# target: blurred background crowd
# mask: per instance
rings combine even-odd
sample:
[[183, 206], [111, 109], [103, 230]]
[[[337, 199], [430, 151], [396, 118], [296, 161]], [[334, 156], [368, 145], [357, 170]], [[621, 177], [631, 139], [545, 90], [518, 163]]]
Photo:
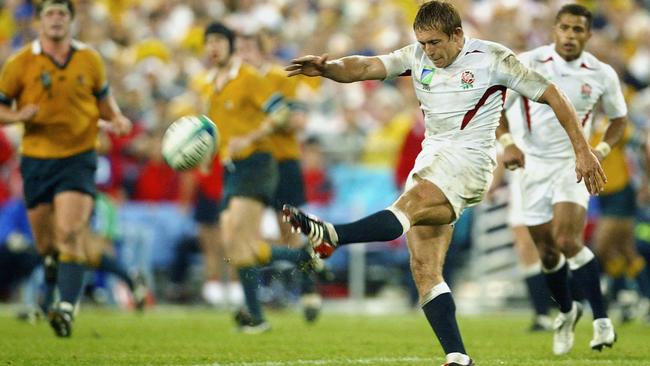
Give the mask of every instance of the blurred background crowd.
[[[205, 111], [200, 79], [207, 72], [202, 53], [204, 26], [217, 19], [244, 36], [262, 32], [271, 36], [273, 53], [281, 64], [299, 55], [328, 53], [332, 59], [349, 54], [375, 55], [385, 53], [414, 41], [411, 23], [420, 2], [412, 0], [78, 0], [75, 38], [98, 49], [106, 61], [111, 89], [124, 113], [135, 123], [134, 131], [125, 138], [105, 137], [102, 142], [102, 152], [97, 179], [100, 187], [116, 204], [117, 223], [114, 236], [121, 259], [146, 273], [157, 301], [179, 301], [193, 298], [192, 289], [175, 287], [172, 294], [165, 290], [178, 263], [178, 247], [192, 238], [193, 173], [177, 173], [166, 166], [160, 154], [160, 139], [167, 125], [181, 116]], [[303, 145], [303, 167], [309, 205], [328, 220], [347, 220], [388, 205], [397, 197], [423, 137], [422, 117], [408, 77], [390, 83], [368, 82], [341, 85], [324, 79], [316, 89], [304, 89], [299, 94], [308, 106], [308, 122], [301, 134]], [[581, 2], [595, 13], [593, 35], [587, 50], [614, 67], [623, 83], [631, 118], [640, 136], [648, 129], [650, 113], [650, 0], [594, 0]], [[456, 0], [467, 36], [501, 42], [518, 53], [550, 42], [555, 13], [567, 0]], [[408, 288], [408, 257], [401, 242], [369, 247], [360, 255], [339, 250], [330, 263], [339, 284], [322, 283], [322, 291], [331, 296], [347, 296], [351, 290], [367, 294], [387, 283]], [[33, 7], [29, 0], [0, 0], [0, 63], [35, 37]], [[21, 196], [17, 166], [20, 125], [0, 129], [0, 206]], [[477, 212], [467, 212], [458, 226], [448, 267], [462, 268], [464, 258], [475, 258], [471, 243], [477, 236]], [[642, 208], [648, 206], [648, 184], [636, 161], [641, 151], [632, 146], [629, 159]], [[363, 269], [361, 290], [352, 290], [350, 257]], [[461, 280], [471, 282], [481, 275], [471, 271]], [[647, 230], [638, 230], [641, 241], [647, 239]], [[16, 298], [7, 288], [3, 298]], [[642, 209], [639, 225], [644, 225]]]

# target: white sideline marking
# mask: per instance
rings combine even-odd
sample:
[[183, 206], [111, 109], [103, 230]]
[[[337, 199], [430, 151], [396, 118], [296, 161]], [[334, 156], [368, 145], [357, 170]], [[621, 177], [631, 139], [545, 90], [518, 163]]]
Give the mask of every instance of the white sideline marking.
[[[434, 362], [431, 358], [409, 357], [391, 358], [383, 357], [376, 358], [338, 359], [297, 360], [275, 361], [228, 362], [224, 363], [198, 364], [192, 366], [300, 366], [355, 365], [392, 364], [397, 364]], [[592, 365], [620, 365], [619, 360], [609, 360], [585, 358], [580, 360], [582, 362], [588, 362]], [[556, 365], [568, 365], [573, 364], [576, 360], [556, 360]], [[546, 359], [534, 361], [529, 365], [545, 365], [552, 361]], [[631, 360], [629, 365], [645, 365], [646, 360]], [[496, 360], [494, 365], [505, 365], [510, 364], [506, 361]]]
[[386, 364], [403, 363], [426, 362], [432, 362], [433, 359], [416, 357], [407, 357], [391, 358], [382, 357], [378, 358], [339, 359], [296, 360], [276, 361], [231, 362], [225, 363], [217, 363], [197, 365], [193, 366], [300, 366], [304, 365], [309, 366], [332, 365], [363, 365]]

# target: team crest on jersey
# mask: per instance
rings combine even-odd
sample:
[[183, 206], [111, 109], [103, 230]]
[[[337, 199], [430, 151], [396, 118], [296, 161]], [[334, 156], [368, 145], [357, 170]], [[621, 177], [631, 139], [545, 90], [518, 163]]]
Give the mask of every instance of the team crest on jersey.
[[586, 83], [581, 86], [581, 95], [583, 99], [589, 99], [591, 96], [592, 92], [592, 88], [590, 84]]
[[50, 89], [52, 85], [52, 79], [50, 73], [47, 71], [43, 71], [40, 76], [40, 80], [42, 85], [45, 90], [50, 90]]
[[470, 71], [464, 71], [461, 75], [461, 87], [464, 89], [472, 88], [475, 80], [475, 78], [474, 74]]

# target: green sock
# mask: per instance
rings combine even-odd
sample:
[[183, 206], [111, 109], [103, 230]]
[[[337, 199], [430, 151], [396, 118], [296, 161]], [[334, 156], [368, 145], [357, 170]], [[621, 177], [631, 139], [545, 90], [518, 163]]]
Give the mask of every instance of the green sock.
[[60, 262], [58, 268], [57, 284], [60, 294], [61, 302], [67, 302], [74, 305], [79, 298], [83, 287], [84, 277], [86, 266], [82, 264], [73, 262]]
[[261, 304], [258, 295], [258, 289], [260, 281], [259, 267], [255, 266], [250, 267], [243, 267], [238, 269], [239, 278], [243, 288], [246, 305], [250, 314], [255, 321], [263, 321], [263, 317]]
[[272, 246], [271, 251], [271, 262], [275, 261], [282, 260], [290, 262], [296, 264], [299, 268], [310, 261], [311, 257], [307, 251], [303, 248], [297, 248], [299, 249], [277, 246]]

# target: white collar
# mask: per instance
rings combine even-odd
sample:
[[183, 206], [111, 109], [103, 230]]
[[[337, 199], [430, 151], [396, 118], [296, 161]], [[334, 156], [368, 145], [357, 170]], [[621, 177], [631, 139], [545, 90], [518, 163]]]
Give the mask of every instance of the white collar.
[[[39, 40], [40, 39], [34, 39], [36, 40], [32, 41], [31, 48], [33, 54], [37, 55], [43, 53], [42, 45], [41, 44]], [[71, 49], [76, 50], [88, 48], [88, 46], [82, 42], [78, 41], [79, 40], [72, 39], [71, 42]]]
[[585, 57], [586, 51], [583, 50], [579, 56], [575, 59], [571, 61], [567, 61], [560, 55], [556, 52], [554, 42], [553, 44], [548, 45], [549, 49], [549, 57], [553, 59], [563, 63], [572, 68], [578, 69], [583, 68], [590, 70], [595, 70], [596, 66], [588, 62], [588, 57]]

